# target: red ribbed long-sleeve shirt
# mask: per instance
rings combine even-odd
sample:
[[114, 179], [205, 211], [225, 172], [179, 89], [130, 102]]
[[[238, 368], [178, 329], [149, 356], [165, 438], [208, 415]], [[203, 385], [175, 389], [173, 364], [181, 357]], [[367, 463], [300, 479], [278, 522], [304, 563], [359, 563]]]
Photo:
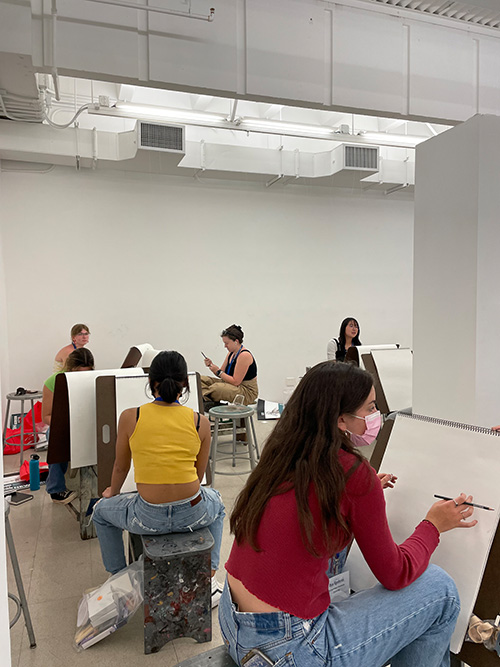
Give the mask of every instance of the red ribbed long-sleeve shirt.
[[[325, 611], [330, 603], [326, 572], [330, 555], [326, 553], [316, 558], [308, 552], [301, 539], [294, 490], [288, 492], [271, 498], [262, 516], [257, 535], [257, 543], [261, 550], [256, 552], [246, 543], [238, 545], [235, 540], [226, 567], [227, 571], [242, 583], [248, 591], [264, 602], [300, 618], [311, 619]], [[396, 590], [409, 585], [423, 573], [433, 552], [439, 543], [439, 532], [430, 522], [421, 522], [410, 537], [399, 546], [394, 542], [387, 522], [384, 497], [381, 485], [373, 469], [364, 461], [348, 479], [341, 503], [341, 511], [370, 568], [380, 583], [389, 589]], [[315, 523], [314, 544], [321, 544], [319, 508], [313, 485], [310, 487], [309, 502]], [[342, 451], [338, 454], [346, 472], [357, 462], [352, 454]], [[337, 552], [345, 547], [347, 542], [334, 534]]]

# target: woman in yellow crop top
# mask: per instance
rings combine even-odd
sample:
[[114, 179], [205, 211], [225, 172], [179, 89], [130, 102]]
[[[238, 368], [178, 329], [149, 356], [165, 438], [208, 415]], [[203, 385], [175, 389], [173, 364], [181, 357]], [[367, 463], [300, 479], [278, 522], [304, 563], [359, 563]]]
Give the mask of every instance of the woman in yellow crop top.
[[[210, 426], [207, 418], [180, 404], [179, 399], [184, 391], [189, 390], [186, 360], [176, 351], [162, 351], [151, 362], [149, 377], [150, 388], [155, 400], [138, 408], [127, 409], [120, 415], [116, 444], [116, 453], [111, 483], [94, 509], [93, 518], [99, 540], [104, 566], [112, 575], [126, 567], [122, 538], [122, 530], [144, 535], [163, 534], [173, 532], [188, 532], [205, 527], [209, 528], [215, 541], [211, 556], [212, 570], [212, 605], [217, 604], [221, 590], [215, 579], [215, 572], [218, 568], [223, 527], [224, 507], [219, 491], [200, 485], [208, 462], [210, 443]], [[131, 459], [134, 463], [135, 480], [138, 493], [119, 494], [130, 468]]]

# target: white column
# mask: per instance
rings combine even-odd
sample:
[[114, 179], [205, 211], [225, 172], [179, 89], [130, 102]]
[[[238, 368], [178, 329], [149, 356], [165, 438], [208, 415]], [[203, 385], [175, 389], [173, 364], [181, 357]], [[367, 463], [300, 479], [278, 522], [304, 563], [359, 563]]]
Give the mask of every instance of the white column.
[[424, 143], [417, 148], [415, 208], [414, 281], [414, 359], [413, 412], [436, 417], [486, 426], [500, 423], [500, 118], [495, 116], [476, 116], [465, 123]]
[[[9, 607], [7, 595], [7, 560], [5, 534], [4, 507], [3, 501], [0, 507], [0, 655], [3, 656], [2, 663], [7, 667], [11, 666], [11, 652], [9, 622]], [[5, 395], [9, 390], [4, 373], [6, 372], [8, 351], [5, 284], [2, 240], [0, 236], [0, 398], [2, 405], [1, 415], [5, 408]], [[0, 480], [3, 484], [3, 459], [0, 455]], [[1, 185], [1, 171], [0, 174], [0, 212], [1, 210]], [[36, 326], [36, 322], [32, 320], [28, 326]], [[3, 416], [0, 421], [3, 435]], [[17, 623], [24, 623], [23, 615]]]

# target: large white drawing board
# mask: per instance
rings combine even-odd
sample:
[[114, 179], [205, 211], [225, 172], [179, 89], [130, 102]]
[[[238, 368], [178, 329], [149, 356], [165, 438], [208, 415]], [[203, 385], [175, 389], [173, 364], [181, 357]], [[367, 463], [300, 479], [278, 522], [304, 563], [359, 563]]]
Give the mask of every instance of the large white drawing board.
[[161, 350], [157, 350], [151, 347], [143, 351], [141, 360], [140, 361], [140, 366], [143, 368], [149, 368], [154, 358], [159, 354]]
[[96, 414], [95, 381], [96, 377], [113, 375], [117, 376], [124, 375], [139, 375], [144, 377], [144, 372], [140, 367], [128, 369], [113, 369], [93, 371], [74, 372], [66, 373], [66, 378], [68, 391], [70, 434], [70, 444], [71, 468], [96, 465], [97, 463], [96, 428]]
[[143, 357], [147, 351], [154, 349], [152, 345], [148, 343], [144, 343], [142, 344], [138, 344], [134, 346], [140, 353]]
[[[476, 527], [469, 529], [456, 529], [442, 534], [439, 545], [430, 561], [440, 566], [450, 574], [456, 583], [460, 594], [461, 609], [450, 648], [455, 654], [460, 651], [468, 624], [476, 599], [498, 522], [500, 505], [500, 440], [498, 434], [485, 429], [417, 416], [397, 415], [380, 469], [398, 476], [397, 487], [385, 491], [389, 524], [395, 542], [401, 544], [413, 531], [415, 526], [425, 517], [430, 506], [435, 502], [434, 494], [455, 497], [462, 491], [474, 495], [474, 502], [494, 508], [494, 512], [476, 509], [474, 515], [479, 522]], [[376, 582], [358, 547], [354, 543], [347, 562], [353, 590], [357, 591], [372, 587]]]
[[[117, 376], [115, 381], [116, 401], [116, 408], [117, 422], [122, 412], [127, 409], [133, 407], [137, 407], [145, 403], [150, 402], [153, 398], [149, 388], [149, 379], [141, 370], [141, 375]], [[180, 403], [189, 407], [195, 411], [199, 411], [199, 398], [196, 377], [196, 372], [190, 372], [188, 375], [190, 390], [189, 394], [180, 399]], [[128, 493], [136, 490], [136, 485], [134, 479], [134, 472], [133, 461], [131, 465], [129, 472], [121, 489], [121, 493]]]
[[397, 349], [397, 344], [381, 344], [379, 345], [365, 345], [355, 346], [358, 352], [359, 358], [359, 367], [363, 369], [365, 368], [364, 363], [362, 359], [362, 354], [368, 354], [375, 350], [382, 350]]
[[412, 406], [412, 381], [413, 355], [411, 349], [394, 349], [372, 350], [371, 354], [376, 366], [378, 374], [390, 412], [406, 409]]

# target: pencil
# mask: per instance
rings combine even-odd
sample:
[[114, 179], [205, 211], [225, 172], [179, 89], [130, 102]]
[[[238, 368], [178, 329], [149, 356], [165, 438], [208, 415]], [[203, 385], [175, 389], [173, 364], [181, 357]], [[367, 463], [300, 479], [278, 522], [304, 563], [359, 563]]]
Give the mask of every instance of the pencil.
[[[491, 511], [495, 511], [494, 509], [489, 507], [473, 503], [465, 502], [463, 503], [459, 503], [461, 504], [478, 508]], [[440, 495], [434, 494], [434, 497], [445, 500], [455, 500], [452, 498]]]

